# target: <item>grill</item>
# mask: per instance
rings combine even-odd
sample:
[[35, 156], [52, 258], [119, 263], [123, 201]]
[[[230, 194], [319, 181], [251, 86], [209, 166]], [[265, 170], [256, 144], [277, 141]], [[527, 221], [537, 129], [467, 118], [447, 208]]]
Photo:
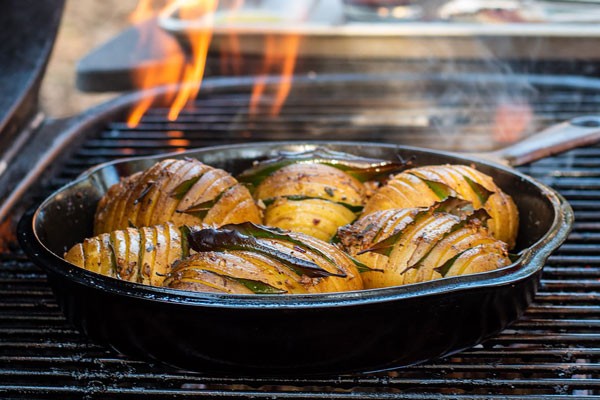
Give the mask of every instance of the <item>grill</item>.
[[[518, 398], [534, 395], [552, 395], [559, 398], [600, 393], [600, 313], [599, 300], [600, 279], [600, 146], [578, 149], [525, 166], [521, 170], [558, 189], [574, 206], [577, 221], [568, 242], [548, 260], [535, 303], [522, 319], [496, 337], [475, 348], [430, 363], [389, 372], [335, 376], [278, 378], [191, 373], [122, 356], [91, 342], [67, 324], [48, 287], [44, 273], [34, 266], [16, 247], [0, 254], [0, 393], [3, 398], [91, 398], [122, 399], [143, 396], [162, 399], [195, 397], [210, 398], [327, 398], [331, 399], [380, 398]], [[187, 148], [246, 141], [343, 138], [423, 145], [435, 143], [439, 148], [456, 149], [464, 142], [482, 149], [491, 144], [483, 133], [492, 129], [491, 104], [485, 97], [474, 102], [468, 92], [459, 92], [458, 101], [448, 102], [439, 93], [449, 93], [448, 88], [405, 79], [388, 95], [382, 95], [381, 87], [362, 88], [355, 99], [333, 89], [318, 98], [311, 96], [311, 85], [298, 84], [279, 117], [251, 116], [246, 112], [250, 95], [238, 85], [208, 84], [192, 109], [186, 110], [175, 123], [166, 120], [167, 109], [152, 108], [139, 126], [129, 129], [122, 118], [108, 119], [99, 124], [81, 126], [72, 142], [81, 145], [64, 149], [64, 155], [57, 158], [63, 167], [45, 179], [34, 194], [38, 200], [94, 164], [119, 158], [182, 150]], [[536, 114], [531, 129], [600, 109], [600, 91], [594, 81], [570, 81], [570, 86], [537, 78], [518, 81], [518, 99], [528, 101]], [[440, 129], [451, 130], [449, 137], [441, 140]], [[111, 115], [124, 116], [117, 106]], [[270, 100], [265, 98], [262, 105], [267, 111]]]

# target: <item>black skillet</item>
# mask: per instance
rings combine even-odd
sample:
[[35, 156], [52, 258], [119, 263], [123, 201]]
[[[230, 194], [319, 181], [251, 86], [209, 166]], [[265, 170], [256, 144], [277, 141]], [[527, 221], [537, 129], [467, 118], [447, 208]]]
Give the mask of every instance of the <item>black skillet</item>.
[[[534, 297], [545, 260], [565, 239], [573, 223], [573, 212], [564, 199], [553, 190], [498, 162], [484, 160], [483, 156], [515, 165], [600, 139], [600, 118], [586, 117], [561, 124], [516, 145], [494, 153], [472, 156], [394, 145], [348, 142], [266, 143], [212, 147], [182, 153], [132, 159], [100, 165], [56, 192], [22, 218], [19, 225], [19, 242], [32, 260], [47, 271], [49, 281], [68, 320], [91, 338], [131, 356], [157, 360], [189, 370], [251, 374], [315, 374], [378, 370], [413, 364], [468, 348], [499, 332], [521, 315]], [[392, 159], [414, 157], [416, 165], [451, 163], [474, 165], [480, 170], [493, 176], [497, 184], [513, 197], [519, 209], [521, 220], [517, 248], [521, 255], [517, 262], [501, 270], [398, 287], [345, 293], [302, 295], [223, 295], [188, 292], [148, 286], [116, 280], [75, 267], [60, 258], [65, 249], [91, 235], [93, 217], [97, 201], [121, 177], [150, 166], [158, 160], [170, 157], [195, 157], [208, 164], [237, 173], [246, 168], [255, 160], [273, 156], [282, 151], [305, 151], [317, 146], [373, 158]]]

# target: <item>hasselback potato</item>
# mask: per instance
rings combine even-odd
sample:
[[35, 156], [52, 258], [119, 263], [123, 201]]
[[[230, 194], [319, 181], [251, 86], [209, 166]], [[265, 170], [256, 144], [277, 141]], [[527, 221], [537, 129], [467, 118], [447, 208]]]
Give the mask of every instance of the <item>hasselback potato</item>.
[[363, 284], [355, 261], [336, 247], [323, 241], [301, 233], [289, 232], [248, 223], [234, 225], [227, 225], [217, 229], [212, 228], [193, 231], [189, 236], [189, 246], [198, 253], [178, 262], [164, 283], [166, 287], [189, 290], [228, 293], [288, 293], [292, 294], [307, 293], [336, 292], [363, 289]]
[[445, 277], [488, 271], [510, 264], [506, 244], [490, 235], [484, 225], [489, 216], [484, 210], [456, 212], [447, 208], [448, 203], [455, 202], [451, 200], [430, 207], [382, 210], [363, 216], [352, 225], [339, 229], [338, 236], [345, 250], [371, 268], [384, 271], [366, 271], [362, 275], [365, 288], [375, 288], [415, 283]]
[[514, 247], [518, 229], [519, 219], [517, 209], [511, 197], [502, 191], [494, 182], [491, 177], [470, 167], [461, 165], [436, 165], [413, 168], [396, 175], [391, 179], [372, 196], [366, 204], [363, 213], [367, 214], [380, 210], [395, 208], [427, 207], [450, 196], [456, 196], [471, 202], [476, 209], [483, 208], [488, 212], [491, 218], [488, 222], [488, 229], [492, 235], [508, 244], [509, 248]]
[[337, 228], [355, 220], [364, 203], [366, 191], [362, 181], [384, 176], [391, 171], [397, 171], [405, 167], [403, 163], [369, 159], [323, 149], [286, 156], [264, 162], [241, 174], [237, 179], [255, 185], [254, 197], [265, 204], [265, 213], [264, 224], [307, 234], [322, 240], [328, 241], [335, 235]]
[[130, 227], [152, 226], [170, 221], [177, 225], [197, 225], [202, 223], [219, 225], [249, 221], [258, 223], [262, 220], [261, 212], [247, 188], [241, 184], [226, 171], [208, 166], [195, 159], [184, 159], [180, 160], [168, 159], [160, 162], [145, 171], [133, 175], [112, 186], [98, 204], [95, 219], [94, 231], [96, 235]]
[[329, 241], [339, 227], [348, 224], [356, 219], [356, 211], [362, 208], [365, 190], [361, 182], [337, 169], [326, 165], [318, 164], [293, 164], [277, 171], [262, 182], [255, 191], [255, 198], [264, 202], [266, 207], [264, 221], [266, 225], [308, 234], [322, 240]]
[[111, 277], [129, 281], [158, 286], [161, 285], [166, 275], [170, 270], [175, 261], [188, 256], [189, 252], [187, 244], [187, 227], [177, 228], [173, 223], [168, 223], [151, 227], [133, 228], [119, 230], [86, 239], [81, 243], [75, 245], [64, 255], [66, 260], [82, 268]]

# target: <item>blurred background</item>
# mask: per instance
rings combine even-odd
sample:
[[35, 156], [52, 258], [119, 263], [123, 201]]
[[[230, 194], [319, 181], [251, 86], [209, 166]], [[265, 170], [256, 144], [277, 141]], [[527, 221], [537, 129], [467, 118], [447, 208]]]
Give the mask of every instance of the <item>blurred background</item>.
[[138, 0], [72, 0], [67, 2], [60, 27], [58, 36], [43, 84], [41, 95], [41, 107], [51, 116], [67, 116], [86, 109], [113, 96], [111, 93], [97, 94], [88, 94], [78, 91], [75, 86], [76, 65], [78, 60], [97, 46], [111, 38], [130, 24], [128, 17], [134, 9]]
[[[494, 72], [499, 69], [497, 61], [504, 60], [505, 55], [523, 60], [545, 57], [569, 61], [600, 58], [600, 29], [600, 0], [341, 0], [299, 0], [292, 2], [284, 0], [220, 0], [214, 27], [225, 26], [229, 23], [275, 30], [300, 22], [318, 28], [302, 38], [299, 54], [303, 52], [318, 58], [328, 58], [330, 50], [355, 58], [383, 58], [398, 55], [383, 47], [390, 43], [407, 52], [396, 58], [419, 57], [430, 64], [433, 57], [427, 51], [436, 51], [441, 59], [447, 56], [469, 58], [475, 51], [484, 62], [494, 61]], [[84, 93], [76, 89], [77, 62], [131, 25], [133, 10], [145, 8], [157, 11], [168, 5], [195, 3], [201, 4], [201, 0], [69, 0], [67, 4], [41, 93], [42, 108], [50, 115], [59, 117], [75, 114], [111, 97], [114, 93]], [[332, 45], [323, 39], [322, 32], [329, 29], [341, 38], [352, 30], [355, 41], [347, 47], [357, 53], [345, 52], [344, 45]], [[384, 39], [386, 29], [404, 41], [389, 41], [377, 46], [377, 41], [361, 42], [357, 37], [369, 37], [371, 28]], [[514, 28], [498, 31], [504, 41], [493, 41], [492, 35], [484, 30], [469, 31], [473, 25], [495, 28], [503, 24]], [[459, 40], [448, 42], [445, 35], [464, 35], [463, 27], [475, 38], [485, 37], [486, 41], [463, 42]], [[250, 48], [256, 43], [263, 48], [263, 42], [248, 40], [241, 34], [241, 51], [245, 57], [257, 49]], [[185, 29], [185, 20], [176, 15], [168, 21], [172, 30]], [[423, 31], [423, 22], [430, 23], [435, 36]], [[514, 30], [515, 23], [529, 25], [525, 31]], [[229, 36], [220, 32], [221, 42], [229, 40]], [[232, 18], [225, 13], [232, 10], [238, 13]], [[562, 24], [565, 28], [558, 32], [553, 28]], [[461, 29], [452, 31], [445, 29], [450, 25]], [[426, 41], [418, 42], [415, 37], [428, 37]], [[527, 42], [521, 41], [520, 34], [527, 36]], [[311, 39], [317, 40], [317, 46], [312, 45]]]

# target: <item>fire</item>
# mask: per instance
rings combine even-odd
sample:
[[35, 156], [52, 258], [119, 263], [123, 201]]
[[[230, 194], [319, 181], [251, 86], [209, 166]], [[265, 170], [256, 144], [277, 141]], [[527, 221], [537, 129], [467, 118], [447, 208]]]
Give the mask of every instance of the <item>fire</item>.
[[[147, 52], [158, 48], [162, 54], [168, 54], [168, 58], [155, 65], [147, 65], [135, 72], [133, 80], [138, 89], [149, 89], [159, 86], [173, 88], [173, 92], [167, 92], [163, 99], [171, 105], [167, 117], [171, 121], [175, 121], [186, 106], [197, 97], [200, 90], [206, 67], [207, 58], [212, 39], [215, 15], [220, 0], [139, 0], [136, 8], [129, 18], [136, 25], [139, 32], [139, 48]], [[277, 116], [290, 92], [300, 40], [299, 35], [269, 36], [265, 40], [265, 47], [263, 67], [253, 88], [249, 108], [250, 115], [256, 114], [266, 89], [267, 77], [271, 75], [280, 75], [279, 84], [272, 89], [273, 98], [270, 108], [270, 115]], [[244, 4], [244, 0], [223, 0], [227, 7], [227, 14], [223, 21], [230, 30], [221, 49], [221, 73], [228, 75], [238, 75], [242, 73], [242, 65], [240, 41], [233, 24], [237, 14]], [[162, 13], [172, 12], [174, 9], [181, 20], [199, 20], [203, 22], [202, 28], [191, 29], [185, 34], [189, 48], [188, 56], [176, 40], [156, 31], [155, 19]], [[138, 126], [143, 116], [156, 100], [153, 96], [147, 95], [132, 108], [127, 123], [130, 128]]]
[[[227, 37], [226, 45], [220, 47], [220, 70], [222, 75], [230, 75], [228, 74], [239, 76], [242, 72], [242, 60], [240, 43], [238, 34], [232, 29], [229, 30]], [[233, 2], [229, 5], [227, 17], [225, 19], [225, 24], [230, 24], [234, 23], [244, 3], [244, 0], [232, 0]]]
[[192, 57], [185, 67], [182, 87], [179, 91], [174, 101], [168, 114], [168, 119], [172, 121], [176, 120], [180, 112], [190, 99], [194, 99], [198, 94], [204, 74], [209, 46], [211, 41], [214, 21], [214, 13], [218, 4], [217, 0], [179, 0], [179, 15], [181, 19], [192, 19], [206, 16], [207, 25], [204, 29], [197, 31], [189, 31], [188, 37], [192, 51]]
[[266, 82], [269, 71], [270, 71], [275, 60], [274, 56], [275, 54], [275, 40], [273, 36], [270, 35], [265, 38], [265, 47], [264, 60], [261, 75], [256, 79], [256, 83], [254, 84], [250, 100], [249, 111], [250, 115], [255, 115], [258, 111], [258, 105], [266, 87]]
[[275, 100], [271, 112], [272, 116], [278, 115], [291, 89], [292, 82], [292, 78], [295, 66], [300, 39], [299, 35], [291, 35], [283, 38], [285, 52], [283, 58], [283, 64], [281, 77], [281, 81], [278, 87]]
[[[131, 15], [130, 20], [137, 24], [140, 37], [137, 48], [147, 51], [161, 48], [161, 53], [169, 55], [167, 60], [163, 60], [160, 64], [147, 66], [135, 72], [133, 80], [138, 89], [148, 89], [159, 86], [172, 87], [178, 83], [182, 83], [181, 88], [177, 93], [167, 91], [164, 101], [169, 101], [174, 97], [168, 115], [169, 120], [175, 120], [188, 101], [197, 95], [204, 73], [207, 55], [212, 35], [212, 16], [218, 4], [218, 0], [174, 0], [158, 6], [156, 1], [148, 0], [139, 0], [137, 7]], [[176, 7], [181, 19], [191, 19], [208, 16], [206, 29], [189, 33], [188, 38], [192, 54], [188, 60], [184, 52], [175, 40], [165, 40], [164, 36], [158, 36], [156, 30], [149, 29], [148, 21], [158, 16], [162, 12]], [[140, 122], [142, 117], [155, 100], [153, 96], [147, 95], [137, 104], [132, 109], [127, 121], [128, 127], [136, 127]]]
[[265, 50], [263, 66], [261, 73], [254, 85], [250, 101], [249, 111], [250, 115], [256, 115], [262, 97], [266, 88], [266, 83], [268, 75], [273, 72], [274, 66], [281, 65], [280, 77], [271, 107], [270, 112], [270, 116], [277, 116], [280, 112], [291, 89], [292, 82], [300, 41], [300, 36], [292, 34], [276, 38], [271, 35], [267, 36], [265, 40]]

